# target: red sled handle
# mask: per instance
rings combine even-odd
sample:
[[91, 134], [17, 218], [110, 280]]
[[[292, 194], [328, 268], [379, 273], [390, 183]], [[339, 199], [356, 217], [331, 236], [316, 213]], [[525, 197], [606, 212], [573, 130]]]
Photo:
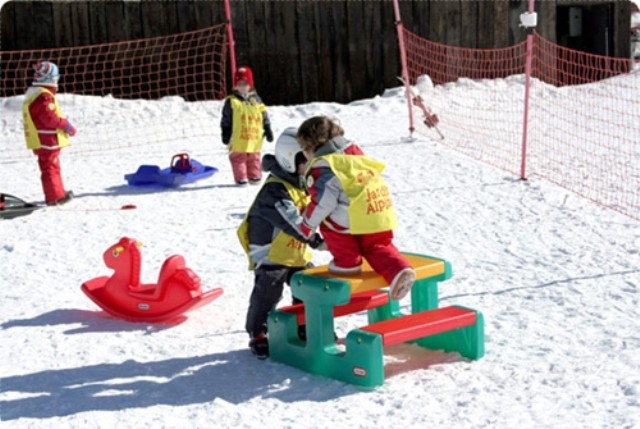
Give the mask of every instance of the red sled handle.
[[188, 153], [180, 153], [173, 156], [170, 163], [172, 171], [191, 171], [191, 162]]

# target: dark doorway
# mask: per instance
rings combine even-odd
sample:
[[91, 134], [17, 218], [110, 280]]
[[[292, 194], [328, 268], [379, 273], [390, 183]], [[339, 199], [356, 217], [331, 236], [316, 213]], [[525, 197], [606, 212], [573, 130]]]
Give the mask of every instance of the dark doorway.
[[581, 3], [563, 6], [557, 6], [556, 31], [558, 44], [573, 49], [600, 55], [613, 56], [614, 52], [613, 42], [614, 38], [614, 3], [595, 4]]

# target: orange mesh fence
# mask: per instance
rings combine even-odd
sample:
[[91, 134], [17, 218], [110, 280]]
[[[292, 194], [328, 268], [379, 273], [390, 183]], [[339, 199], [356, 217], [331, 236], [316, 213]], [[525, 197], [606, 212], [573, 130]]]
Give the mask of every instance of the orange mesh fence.
[[[420, 87], [425, 102], [440, 118], [440, 128], [446, 138], [442, 143], [470, 156], [515, 174], [519, 171], [521, 143], [524, 93], [519, 90], [495, 87], [498, 83], [490, 79], [503, 78], [524, 72], [526, 49], [525, 43], [508, 48], [493, 50], [467, 49], [435, 43], [422, 38], [405, 29], [404, 34], [407, 53], [407, 65], [410, 81], [415, 82], [420, 75], [429, 75], [435, 87]], [[418, 131], [424, 130], [424, 125], [419, 123], [420, 113], [415, 111]], [[458, 91], [454, 93], [446, 83], [457, 82]]]
[[524, 42], [515, 46], [501, 49], [469, 49], [446, 45], [429, 41], [405, 29], [405, 45], [411, 54], [407, 56], [408, 69], [411, 80], [415, 80], [419, 75], [428, 74], [436, 85], [456, 81], [462, 77], [473, 79], [491, 79], [507, 77], [524, 71], [525, 49]]
[[190, 101], [220, 99], [225, 93], [226, 26], [222, 24], [206, 29], [160, 37], [97, 45], [55, 49], [20, 51], [0, 51], [0, 98], [22, 94], [32, 81], [33, 73], [31, 66], [39, 60], [44, 59], [57, 63], [62, 73], [59, 92], [89, 95], [111, 95], [115, 98], [136, 98], [155, 99], [170, 95], [178, 95]]
[[[640, 218], [640, 103], [640, 74], [630, 72], [631, 60], [594, 55], [565, 48], [549, 42], [534, 32], [532, 69], [526, 161], [528, 175], [539, 176], [608, 207], [635, 218]], [[508, 48], [491, 50], [465, 49], [434, 43], [405, 30], [404, 34], [407, 53], [407, 68], [412, 83], [416, 83], [426, 104], [440, 117], [440, 128], [446, 137], [442, 143], [472, 157], [518, 175], [520, 171], [522, 139], [524, 125], [526, 41]], [[428, 74], [434, 85], [422, 84], [418, 78]], [[430, 135], [424, 126], [418, 130]], [[455, 81], [457, 86], [446, 85]], [[417, 119], [421, 116], [414, 110]]]
[[[88, 143], [74, 145], [68, 150], [82, 152], [127, 146], [152, 144], [178, 140], [186, 142], [193, 137], [219, 135], [218, 124], [208, 123], [194, 114], [191, 123], [172, 124], [170, 115], [162, 114], [148, 101], [177, 96], [188, 101], [206, 101], [224, 98], [226, 91], [226, 69], [227, 37], [226, 26], [221, 24], [200, 30], [159, 37], [96, 45], [42, 50], [14, 51], [0, 51], [0, 97], [4, 98], [2, 115], [6, 132], [0, 133], [0, 144], [3, 148], [3, 158], [20, 158], [31, 155], [24, 149], [23, 139], [16, 139], [14, 132], [22, 131], [21, 104], [23, 95], [33, 80], [33, 66], [39, 59], [55, 62], [60, 68], [59, 99], [63, 111], [79, 130], [74, 143]], [[83, 125], [84, 109], [95, 106], [75, 95], [101, 96], [105, 100], [114, 98], [125, 104], [136, 102], [140, 105], [133, 117], [123, 121], [116, 111], [105, 111], [104, 118], [99, 124]]]
[[580, 52], [553, 44], [534, 33], [534, 50], [532, 75], [535, 79], [530, 104], [529, 151], [528, 162], [530, 173], [544, 178], [604, 205], [636, 218], [640, 218], [640, 73], [629, 73], [631, 63], [629, 59], [607, 57]]

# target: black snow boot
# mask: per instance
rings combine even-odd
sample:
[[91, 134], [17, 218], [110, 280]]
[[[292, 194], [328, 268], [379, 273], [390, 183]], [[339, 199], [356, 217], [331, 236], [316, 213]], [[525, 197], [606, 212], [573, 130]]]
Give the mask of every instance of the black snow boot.
[[264, 335], [260, 335], [252, 338], [249, 343], [249, 346], [252, 352], [257, 358], [262, 360], [267, 358], [269, 355], [269, 351], [268, 338]]

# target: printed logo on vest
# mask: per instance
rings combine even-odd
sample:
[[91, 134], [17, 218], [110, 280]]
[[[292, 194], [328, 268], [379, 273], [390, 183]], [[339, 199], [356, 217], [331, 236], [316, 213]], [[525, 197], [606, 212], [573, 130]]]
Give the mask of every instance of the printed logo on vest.
[[389, 209], [393, 206], [390, 198], [390, 194], [387, 185], [382, 185], [377, 188], [371, 189], [366, 189], [367, 197], [366, 201], [367, 203], [367, 215], [373, 213], [381, 212], [381, 211]]
[[305, 245], [305, 244], [293, 238], [292, 237], [288, 243], [287, 242], [287, 247], [292, 248], [299, 250], [303, 249]]

